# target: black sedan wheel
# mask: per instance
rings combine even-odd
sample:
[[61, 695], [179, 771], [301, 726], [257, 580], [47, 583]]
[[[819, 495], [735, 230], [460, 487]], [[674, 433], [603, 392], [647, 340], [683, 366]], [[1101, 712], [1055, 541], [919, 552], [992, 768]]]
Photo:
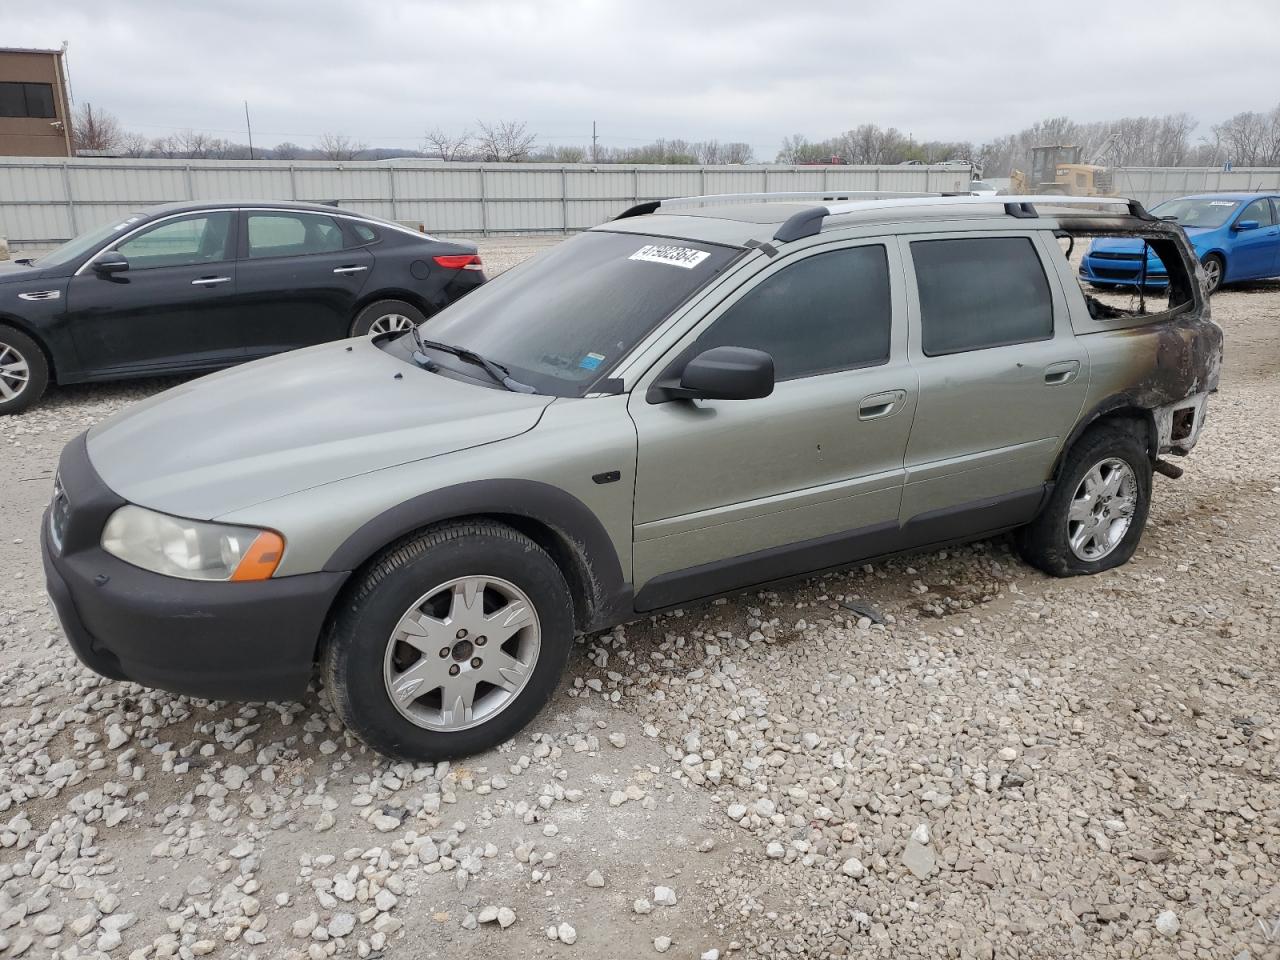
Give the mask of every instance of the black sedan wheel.
[[16, 413], [28, 408], [38, 401], [45, 391], [48, 381], [48, 365], [42, 349], [26, 334], [11, 327], [0, 325], [0, 415]]
[[427, 320], [426, 315], [409, 303], [397, 300], [382, 300], [369, 305], [359, 312], [352, 325], [351, 336], [356, 337], [407, 332]]

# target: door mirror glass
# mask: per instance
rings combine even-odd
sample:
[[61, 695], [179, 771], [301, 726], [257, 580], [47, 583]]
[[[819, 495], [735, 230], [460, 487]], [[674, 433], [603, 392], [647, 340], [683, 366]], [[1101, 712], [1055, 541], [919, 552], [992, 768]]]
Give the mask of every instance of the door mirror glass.
[[1259, 228], [1260, 222], [1256, 220], [1240, 220], [1235, 225], [1235, 229], [1239, 231], [1255, 230]]
[[96, 274], [107, 276], [118, 274], [129, 270], [130, 264], [127, 257], [115, 250], [108, 250], [101, 253], [93, 260], [92, 267]]
[[656, 384], [649, 398], [657, 402], [678, 399], [737, 400], [757, 399], [769, 396], [773, 391], [775, 380], [773, 357], [764, 351], [734, 346], [719, 346], [707, 350], [695, 356], [683, 369], [677, 382], [666, 381]]

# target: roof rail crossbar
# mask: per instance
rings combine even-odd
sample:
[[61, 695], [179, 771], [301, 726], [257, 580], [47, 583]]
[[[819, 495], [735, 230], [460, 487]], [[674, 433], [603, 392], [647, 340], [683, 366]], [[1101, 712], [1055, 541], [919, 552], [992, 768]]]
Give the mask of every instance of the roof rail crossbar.
[[824, 191], [768, 192], [752, 192], [688, 196], [646, 201], [635, 204], [613, 219], [618, 220], [655, 213], [660, 207], [665, 208], [700, 205], [718, 202], [745, 201], [799, 201], [806, 200], [836, 202], [860, 199], [917, 198], [937, 197], [935, 193], [892, 191], [857, 191], [829, 190]]
[[922, 197], [911, 197], [882, 200], [867, 200], [816, 207], [797, 213], [781, 224], [773, 236], [776, 241], [784, 242], [818, 234], [827, 216], [865, 211], [920, 206], [988, 205], [1001, 204], [1007, 215], [1019, 218], [1038, 217], [1037, 204], [1065, 206], [1123, 206], [1131, 216], [1149, 221], [1155, 219], [1136, 201], [1125, 198], [1105, 197], [1078, 197], [1051, 195], [1036, 195], [993, 197], [987, 196], [946, 196], [934, 194]]

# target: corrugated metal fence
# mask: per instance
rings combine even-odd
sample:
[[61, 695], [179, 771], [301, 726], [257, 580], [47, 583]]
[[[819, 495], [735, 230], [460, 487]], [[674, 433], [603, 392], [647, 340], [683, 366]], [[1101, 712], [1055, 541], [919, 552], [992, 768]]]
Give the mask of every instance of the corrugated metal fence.
[[[966, 189], [969, 168], [953, 166], [670, 166], [430, 163], [417, 161], [259, 161], [0, 158], [0, 231], [15, 251], [45, 248], [145, 206], [177, 200], [280, 200], [337, 201], [346, 207], [388, 219], [423, 225], [431, 233], [477, 235], [573, 231], [595, 226], [636, 202], [673, 196], [745, 192], [870, 190], [940, 192]], [[1206, 191], [1280, 190], [1280, 168], [1223, 170], [1216, 168], [1130, 168], [1115, 171], [1115, 191], [1150, 205], [1173, 196]]]
[[915, 192], [964, 190], [971, 174], [966, 166], [713, 166], [486, 164], [385, 161], [380, 162], [161, 160], [0, 158], [0, 236], [7, 236], [14, 251], [50, 246], [147, 205], [180, 200], [279, 200], [338, 201], [342, 206], [384, 218], [423, 225], [431, 233], [476, 235], [576, 231], [598, 225], [636, 202], [673, 196], [768, 191], [878, 190]]

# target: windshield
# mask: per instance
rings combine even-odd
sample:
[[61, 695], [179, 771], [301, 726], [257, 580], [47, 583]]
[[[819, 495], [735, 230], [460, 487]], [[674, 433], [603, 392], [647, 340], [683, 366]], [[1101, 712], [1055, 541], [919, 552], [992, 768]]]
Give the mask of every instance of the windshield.
[[1201, 198], [1185, 198], [1167, 201], [1156, 206], [1149, 212], [1156, 217], [1174, 219], [1184, 227], [1215, 228], [1223, 226], [1240, 205], [1238, 201]]
[[43, 267], [53, 267], [65, 265], [74, 261], [94, 250], [100, 245], [143, 219], [143, 214], [132, 214], [122, 220], [112, 222], [74, 238], [37, 259], [34, 264]]
[[693, 294], [721, 272], [742, 250], [689, 240], [675, 240], [634, 234], [588, 231], [570, 239], [486, 283], [424, 323], [419, 330], [424, 339], [470, 350], [507, 368], [514, 379], [532, 385], [538, 392], [560, 396], [581, 396], [610, 371], [635, 344]]

